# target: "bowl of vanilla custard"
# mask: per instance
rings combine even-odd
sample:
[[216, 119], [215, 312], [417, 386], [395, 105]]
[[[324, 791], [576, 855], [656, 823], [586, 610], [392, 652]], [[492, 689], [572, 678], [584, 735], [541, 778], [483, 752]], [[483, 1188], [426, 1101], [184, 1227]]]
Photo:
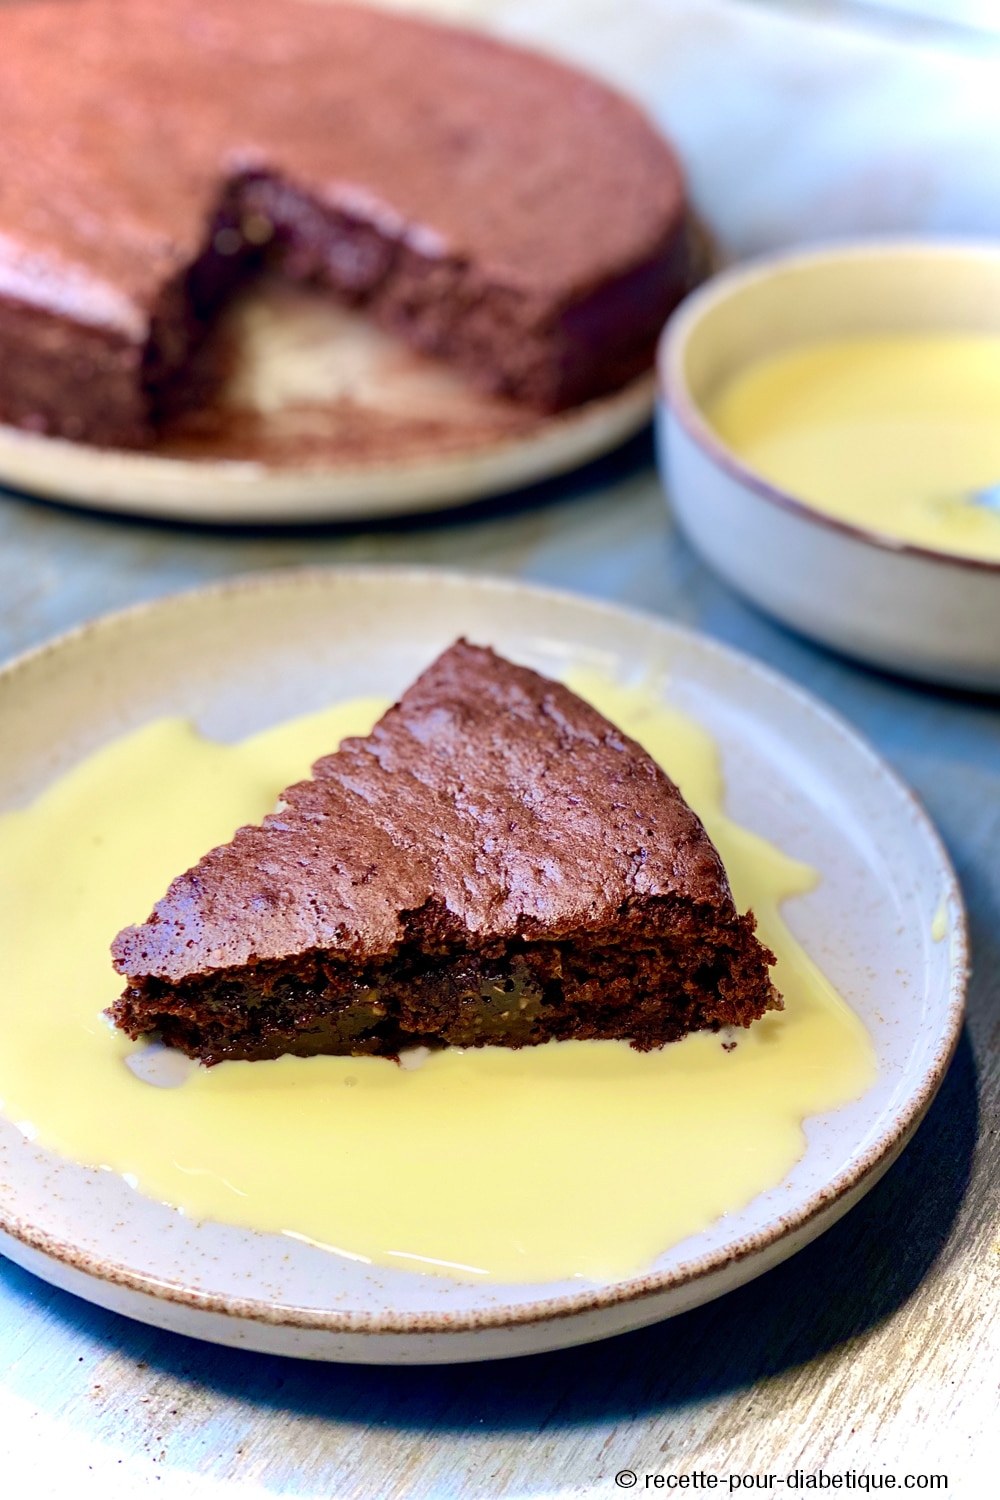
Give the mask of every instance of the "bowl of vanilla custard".
[[727, 270], [707, 283], [683, 304], [664, 331], [659, 353], [658, 447], [661, 475], [679, 526], [713, 568], [760, 608], [820, 642], [881, 668], [943, 684], [990, 691], [1000, 690], [1000, 242], [868, 240], [786, 252]]

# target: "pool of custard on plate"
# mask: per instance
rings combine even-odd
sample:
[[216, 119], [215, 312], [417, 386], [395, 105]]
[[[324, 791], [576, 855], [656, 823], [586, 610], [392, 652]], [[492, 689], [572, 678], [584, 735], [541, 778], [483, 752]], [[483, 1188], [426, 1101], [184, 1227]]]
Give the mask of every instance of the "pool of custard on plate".
[[406, 1066], [372, 1057], [319, 1057], [177, 1066], [178, 1086], [156, 1086], [140, 1077], [150, 1052], [112, 1028], [102, 1013], [123, 987], [110, 962], [109, 943], [120, 927], [143, 919], [174, 877], [245, 822], [259, 822], [286, 787], [347, 735], [367, 733], [386, 703], [368, 699], [345, 703], [228, 745], [206, 739], [180, 718], [155, 721], [107, 745], [71, 770], [28, 807], [0, 818], [0, 1108], [30, 1139], [68, 1159], [121, 1174], [140, 1192], [197, 1220], [214, 1220], [291, 1237], [356, 1261], [479, 1281], [609, 1280], [643, 1272], [666, 1250], [780, 1183], [805, 1150], [804, 1119], [860, 1097], [876, 1076], [873, 1046], [865, 1028], [787, 929], [780, 903], [815, 886], [817, 874], [726, 817], [718, 749], [708, 732], [646, 687], [625, 687], [597, 674], [577, 674], [568, 683], [663, 763], [704, 821], [726, 864], [738, 906], [755, 910], [763, 940], [779, 955], [774, 978], [786, 1004], [743, 1031], [695, 1034], [655, 1052], [638, 1053], [625, 1042], [569, 1041], [522, 1049], [444, 1049]]

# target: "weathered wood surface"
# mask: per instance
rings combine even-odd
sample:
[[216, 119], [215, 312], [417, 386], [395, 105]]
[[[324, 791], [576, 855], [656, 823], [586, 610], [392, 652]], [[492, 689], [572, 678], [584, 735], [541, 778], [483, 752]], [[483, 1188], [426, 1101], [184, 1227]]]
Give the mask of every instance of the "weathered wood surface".
[[[162, 1334], [91, 1308], [0, 1261], [0, 1484], [11, 1497], [247, 1496], [424, 1497], [612, 1496], [619, 1469], [651, 1474], [770, 1475], [781, 1480], [797, 1468], [894, 1474], [947, 1474], [951, 1493], [989, 1494], [1000, 1392], [1000, 703], [934, 692], [866, 673], [810, 647], [751, 612], [701, 568], [671, 527], [649, 465], [649, 446], [639, 441], [621, 458], [544, 492], [540, 505], [489, 505], [471, 515], [398, 531], [237, 536], [116, 522], [8, 498], [0, 501], [0, 658], [106, 609], [244, 570], [306, 562], [404, 561], [487, 570], [565, 586], [660, 612], [750, 651], [818, 693], [867, 734], [923, 798], [948, 843], [969, 900], [975, 969], [966, 1037], [936, 1105], [903, 1158], [860, 1208], [791, 1262], [722, 1301], [668, 1324], [583, 1350], [492, 1366], [393, 1371], [324, 1367], [231, 1352]], [[504, 12], [511, 30], [562, 26], [568, 6], [438, 0], [444, 8]], [[605, 37], [615, 7], [587, 2]], [[643, 67], [636, 33], [624, 38]]]

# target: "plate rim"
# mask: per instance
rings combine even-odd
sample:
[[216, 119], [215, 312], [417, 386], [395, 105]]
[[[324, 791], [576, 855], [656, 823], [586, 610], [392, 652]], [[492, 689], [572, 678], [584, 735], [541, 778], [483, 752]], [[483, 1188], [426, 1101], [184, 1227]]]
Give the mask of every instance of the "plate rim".
[[[621, 387], [559, 412], [538, 413], [538, 424], [525, 434], [502, 434], [487, 442], [404, 459], [295, 468], [270, 466], [254, 458], [186, 459], [140, 450], [101, 447], [0, 424], [0, 486], [15, 493], [87, 511], [224, 527], [345, 523], [445, 511], [550, 480], [591, 462], [627, 442], [653, 420], [657, 375], [652, 365]], [[49, 473], [52, 464], [79, 475], [67, 488]], [[149, 486], [140, 500], [133, 496], [143, 485]]]
[[197, 1312], [207, 1312], [258, 1325], [342, 1334], [389, 1335], [465, 1334], [490, 1329], [509, 1329], [574, 1317], [673, 1293], [705, 1280], [804, 1231], [845, 1198], [854, 1203], [894, 1160], [919, 1124], [939, 1088], [956, 1049], [964, 1020], [966, 989], [970, 971], [968, 921], [960, 884], [944, 842], [919, 798], [858, 730], [827, 704], [767, 664], [700, 631], [644, 610], [506, 576], [430, 567], [361, 564], [263, 569], [172, 592], [91, 618], [0, 663], [0, 687], [35, 664], [93, 636], [128, 628], [130, 622], [197, 598], [224, 597], [305, 583], [335, 585], [342, 579], [381, 585], [406, 581], [440, 587], [473, 587], [497, 594], [531, 594], [538, 599], [629, 619], [632, 623], [742, 666], [819, 719], [825, 728], [850, 743], [893, 790], [935, 853], [943, 880], [941, 900], [955, 916], [950, 949], [948, 990], [940, 1039], [921, 1078], [862, 1157], [818, 1188], [797, 1210], [776, 1216], [763, 1228], [665, 1271], [651, 1272], [567, 1295], [455, 1312], [365, 1312], [314, 1308], [198, 1290], [83, 1251], [71, 1242], [32, 1226], [0, 1204], [0, 1233], [88, 1277]]

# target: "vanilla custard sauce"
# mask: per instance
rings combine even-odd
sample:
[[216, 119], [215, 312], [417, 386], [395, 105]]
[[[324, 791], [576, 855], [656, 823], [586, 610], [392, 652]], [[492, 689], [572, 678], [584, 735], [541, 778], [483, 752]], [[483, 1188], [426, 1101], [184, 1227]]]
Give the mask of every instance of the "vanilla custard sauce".
[[1000, 484], [1000, 334], [915, 332], [846, 337], [808, 344], [765, 358], [739, 373], [706, 408], [706, 415], [726, 445], [766, 481], [832, 516], [900, 540], [938, 550], [1000, 562], [1000, 510], [973, 502], [975, 492]]
[[[717, 750], [706, 730], [653, 695], [588, 673], [569, 684], [661, 761], [704, 820], [729, 872], [738, 905], [756, 912], [762, 938], [780, 957], [774, 977], [787, 1007], [731, 1034], [698, 1034], [644, 1055], [624, 1043], [567, 1041], [528, 1049], [449, 1049], [396, 1062], [366, 1056], [224, 1063], [209, 1069], [125, 1038], [101, 1014], [124, 986], [110, 965], [109, 944], [120, 927], [143, 920], [172, 879], [244, 822], [260, 822], [285, 787], [348, 734], [366, 734], [384, 705], [371, 699], [344, 704], [227, 746], [209, 741], [180, 719], [155, 721], [92, 754], [27, 808], [0, 817], [0, 1108], [27, 1136], [64, 1157], [121, 1174], [140, 1192], [188, 1215], [284, 1234], [358, 1261], [474, 1280], [539, 1281], [572, 1277], [600, 1280], [642, 1272], [662, 1252], [779, 1183], [804, 1152], [803, 1119], [859, 1097], [875, 1078], [874, 1052], [868, 1033], [788, 931], [779, 913], [780, 902], [815, 885], [817, 874], [726, 818]], [[175, 1076], [146, 1082], [166, 1056]]]

